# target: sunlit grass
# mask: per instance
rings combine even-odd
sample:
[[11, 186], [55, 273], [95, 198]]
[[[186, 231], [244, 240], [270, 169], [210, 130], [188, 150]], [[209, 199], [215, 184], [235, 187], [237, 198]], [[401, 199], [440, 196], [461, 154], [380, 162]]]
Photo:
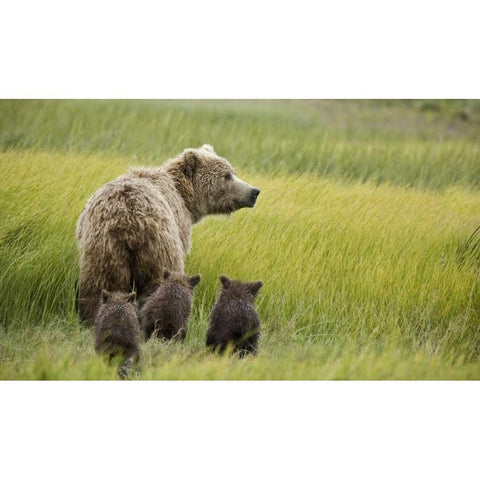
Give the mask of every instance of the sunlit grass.
[[[194, 228], [192, 250], [187, 260], [188, 273], [202, 273], [202, 281], [197, 288], [188, 337], [184, 345], [144, 344], [141, 373], [135, 378], [158, 379], [389, 378], [480, 378], [479, 351], [480, 292], [477, 259], [473, 254], [459, 255], [460, 248], [480, 223], [480, 194], [475, 189], [455, 185], [437, 190], [421, 190], [385, 182], [333, 179], [305, 173], [265, 173], [246, 166], [238, 171], [240, 175], [263, 190], [256, 208], [241, 211], [229, 217], [209, 217]], [[75, 222], [90, 193], [140, 160], [106, 153], [95, 154], [56, 153], [15, 149], [0, 155], [1, 180], [0, 263], [1, 378], [115, 378], [115, 370], [94, 356], [91, 331], [79, 327], [74, 308], [78, 256], [74, 236]], [[216, 358], [205, 351], [204, 340], [208, 316], [219, 288], [218, 277], [222, 273], [245, 280], [263, 280], [265, 284], [259, 296], [258, 309], [264, 332], [260, 344], [260, 356], [244, 360]]]

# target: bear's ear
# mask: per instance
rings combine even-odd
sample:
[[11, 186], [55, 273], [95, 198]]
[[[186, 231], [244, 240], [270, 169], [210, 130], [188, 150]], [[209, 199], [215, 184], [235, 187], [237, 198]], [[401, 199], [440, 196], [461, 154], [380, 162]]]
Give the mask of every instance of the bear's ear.
[[200, 160], [198, 155], [195, 151], [191, 149], [184, 150], [183, 156], [182, 171], [187, 178], [192, 179], [199, 164]]
[[170, 273], [168, 269], [167, 271], [166, 268], [163, 272], [163, 279], [168, 279], [170, 277]]
[[257, 282], [250, 283], [248, 287], [252, 295], [256, 296], [263, 285], [263, 281], [259, 281]]
[[205, 150], [206, 150], [211, 153], [215, 153], [214, 150], [212, 146], [208, 144], [204, 144], [201, 148]]
[[231, 284], [231, 280], [227, 277], [225, 275], [221, 275], [220, 277], [220, 281], [222, 285], [225, 289], [229, 288]]
[[192, 287], [194, 287], [199, 283], [201, 279], [201, 275], [199, 274], [196, 275], [189, 278], [189, 282]]
[[134, 292], [130, 292], [132, 293], [128, 294], [126, 298], [127, 302], [132, 303], [134, 302], [136, 298], [136, 293]]
[[111, 295], [107, 290], [102, 289], [101, 292], [101, 299], [103, 302], [107, 302], [110, 299]]

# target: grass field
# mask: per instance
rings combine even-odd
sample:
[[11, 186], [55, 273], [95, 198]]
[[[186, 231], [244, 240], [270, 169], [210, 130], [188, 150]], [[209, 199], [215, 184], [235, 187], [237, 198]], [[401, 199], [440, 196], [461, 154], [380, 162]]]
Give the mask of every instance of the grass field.
[[[150, 379], [480, 379], [480, 233], [473, 233], [480, 225], [480, 101], [281, 101], [0, 101], [0, 212], [0, 379], [116, 379], [116, 369], [94, 356], [92, 331], [79, 326], [74, 306], [78, 256], [74, 234], [76, 220], [89, 195], [132, 165], [159, 165], [187, 147], [209, 143], [234, 165], [240, 177], [262, 190], [255, 209], [242, 210], [229, 217], [209, 217], [194, 228], [193, 246], [186, 263], [189, 274], [202, 273], [203, 279], [197, 288], [187, 342], [173, 346], [152, 340], [142, 346], [142, 368], [135, 378]], [[220, 358], [205, 352], [204, 340], [208, 316], [219, 289], [219, 274], [247, 280], [263, 279], [265, 285], [259, 295], [258, 308], [263, 331], [257, 358]]]

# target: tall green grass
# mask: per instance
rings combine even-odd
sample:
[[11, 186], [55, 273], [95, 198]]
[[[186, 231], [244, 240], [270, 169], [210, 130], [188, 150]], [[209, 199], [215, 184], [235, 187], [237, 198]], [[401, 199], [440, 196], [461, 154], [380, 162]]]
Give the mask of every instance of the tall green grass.
[[[446, 114], [422, 112], [420, 104], [413, 109], [406, 109], [404, 103], [387, 104], [375, 102], [302, 102], [162, 101], [119, 101], [0, 101], [0, 146], [5, 150], [12, 148], [33, 148], [48, 151], [95, 153], [101, 152], [135, 158], [143, 162], [159, 162], [178, 153], [186, 146], [210, 143], [237, 166], [254, 172], [279, 173], [313, 173], [336, 178], [367, 180], [436, 189], [452, 185], [478, 186], [480, 182], [480, 146], [478, 133], [480, 129], [480, 112], [469, 122], [461, 122], [449, 113], [451, 109], [444, 108]], [[473, 102], [470, 109], [477, 111], [480, 106]]]
[[[480, 196], [472, 170], [478, 147], [469, 139], [451, 140], [451, 144], [436, 143], [436, 152], [427, 153], [430, 140], [396, 140], [412, 157], [400, 156], [407, 176], [412, 174], [406, 164], [416, 158], [415, 168], [425, 172], [419, 189], [408, 185], [393, 157], [383, 160], [379, 152], [397, 148], [379, 134], [369, 145], [371, 163], [358, 161], [355, 168], [372, 168], [375, 161], [399, 175], [379, 181], [379, 173], [364, 176], [312, 174], [307, 168], [277, 166], [269, 171], [267, 164], [276, 162], [276, 156], [256, 162], [250, 158], [251, 146], [241, 147], [228, 129], [229, 121], [236, 122], [240, 136], [254, 130], [254, 125], [280, 122], [286, 106], [274, 104], [264, 113], [256, 104], [234, 105], [225, 105], [225, 122], [217, 122], [229, 150], [225, 152], [209, 137], [191, 142], [185, 139], [198, 136], [217, 107], [181, 104], [177, 112], [173, 102], [167, 107], [186, 118], [183, 127], [170, 118], [167, 148], [160, 140], [157, 147], [176, 153], [184, 147], [210, 141], [220, 153], [231, 158], [240, 175], [263, 190], [256, 207], [227, 217], [208, 217], [193, 229], [193, 247], [186, 261], [187, 272], [204, 275], [195, 293], [194, 309], [185, 345], [166, 345], [152, 340], [143, 346], [143, 368], [137, 378], [480, 378], [480, 317], [479, 261], [475, 230], [480, 224]], [[75, 221], [89, 196], [101, 185], [125, 171], [131, 164], [160, 164], [153, 151], [135, 156], [119, 147], [84, 149], [80, 143], [89, 141], [83, 127], [73, 128], [67, 115], [66, 126], [58, 120], [58, 111], [48, 123], [44, 117], [53, 107], [48, 102], [32, 103], [28, 112], [27, 104], [8, 104], [18, 126], [28, 116], [44, 119], [44, 127], [24, 124], [25, 131], [41, 131], [36, 145], [10, 145], [0, 156], [2, 179], [0, 186], [0, 378], [115, 378], [115, 370], [94, 357], [91, 331], [79, 327], [74, 307], [78, 256], [74, 236]], [[235, 278], [265, 281], [257, 303], [263, 331], [258, 359], [219, 359], [205, 352], [203, 344], [208, 316], [219, 288], [218, 276], [223, 273]], [[133, 126], [137, 117], [127, 110], [149, 111], [158, 105], [103, 102], [99, 104], [110, 113], [105, 117], [91, 117], [94, 124], [118, 115], [117, 122]], [[465, 149], [465, 158], [471, 159], [464, 180], [449, 178], [447, 172], [456, 165], [448, 155], [451, 149]], [[303, 103], [285, 127], [293, 136], [305, 115], [306, 128], [317, 128]], [[260, 146], [283, 142], [282, 130], [264, 130], [265, 139], [254, 136]], [[91, 104], [54, 102], [58, 110], [69, 108], [91, 115]], [[317, 139], [306, 134], [302, 152], [311, 163]], [[61, 138], [71, 135], [72, 149]], [[148, 128], [143, 137], [155, 143]], [[342, 133], [332, 143], [339, 149]], [[326, 149], [331, 148], [327, 135], [323, 139]], [[436, 157], [438, 165], [427, 160]]]

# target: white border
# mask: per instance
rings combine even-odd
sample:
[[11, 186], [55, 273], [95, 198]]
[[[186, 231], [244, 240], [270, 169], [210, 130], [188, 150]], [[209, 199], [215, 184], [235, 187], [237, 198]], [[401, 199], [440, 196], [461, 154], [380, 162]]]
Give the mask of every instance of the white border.
[[479, 382], [48, 382], [2, 382], [1, 434], [2, 472], [8, 472], [7, 478], [85, 479], [90, 478], [232, 478], [297, 478], [434, 479], [469, 478], [478, 470]]
[[478, 2], [461, 0], [455, 2], [406, 0], [401, 2], [337, 0], [333, 2], [300, 0], [294, 2], [250, 0], [239, 2], [214, 0], [165, 2], [140, 0], [136, 2], [87, 0], [80, 2], [17, 0], [1, 6], [2, 74], [0, 78], [0, 96], [4, 98], [347, 98], [472, 98], [480, 96], [480, 74], [478, 58]]

